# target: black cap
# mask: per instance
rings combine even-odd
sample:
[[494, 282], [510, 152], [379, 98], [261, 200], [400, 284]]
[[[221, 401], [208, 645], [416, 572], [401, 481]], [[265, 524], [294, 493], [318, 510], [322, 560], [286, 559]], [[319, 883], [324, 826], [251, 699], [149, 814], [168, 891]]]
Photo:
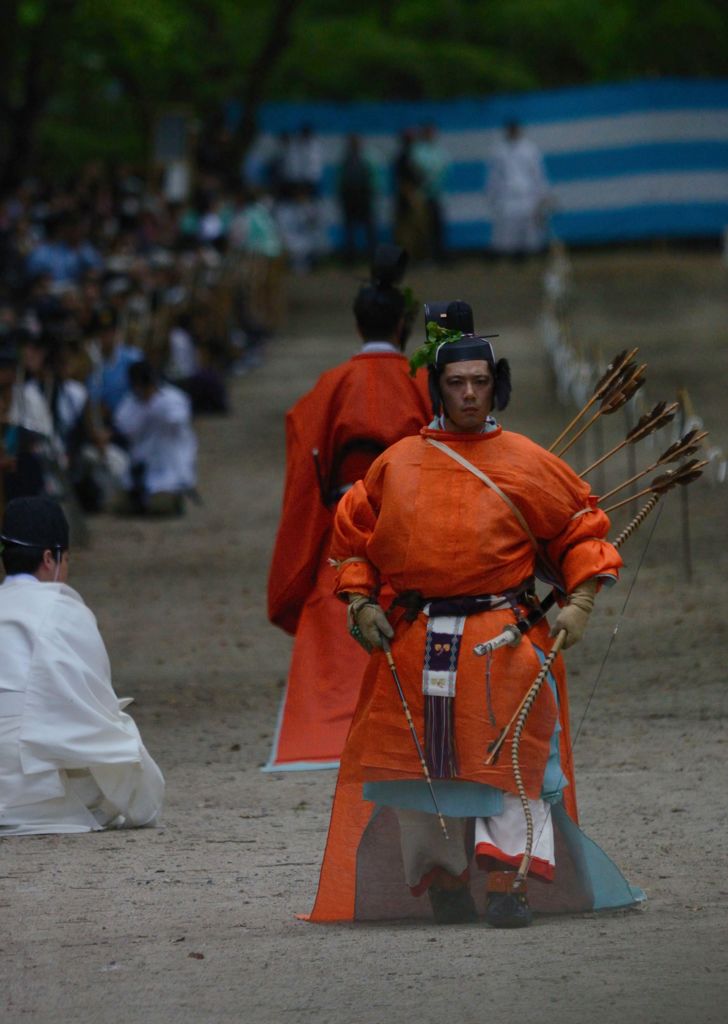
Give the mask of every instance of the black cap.
[[496, 364], [495, 355], [490, 341], [483, 337], [467, 335], [456, 341], [442, 344], [437, 351], [433, 366], [437, 371], [448, 364], [461, 361], [478, 360], [486, 360], [494, 370]]
[[446, 310], [446, 325], [449, 330], [459, 330], [466, 334], [475, 335], [474, 321], [472, 308], [469, 303], [460, 300], [456, 300], [449, 303]]
[[376, 248], [372, 261], [370, 270], [372, 282], [381, 287], [393, 286], [399, 283], [404, 275], [409, 257], [407, 251], [398, 245], [390, 243], [380, 243]]
[[7, 505], [3, 516], [0, 540], [5, 547], [31, 548], [40, 551], [49, 550], [64, 551], [69, 548], [69, 526], [63, 510], [56, 500], [44, 496], [31, 496], [12, 499]]

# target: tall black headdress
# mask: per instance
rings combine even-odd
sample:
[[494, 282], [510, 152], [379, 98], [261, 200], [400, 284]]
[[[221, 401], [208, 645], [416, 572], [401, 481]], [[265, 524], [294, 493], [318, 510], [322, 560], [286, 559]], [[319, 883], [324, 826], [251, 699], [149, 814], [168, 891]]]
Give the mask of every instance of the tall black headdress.
[[416, 305], [408, 288], [400, 289], [399, 285], [407, 268], [408, 256], [406, 250], [396, 244], [382, 243], [377, 246], [370, 265], [370, 281], [359, 289], [353, 307], [355, 318], [365, 338], [383, 340], [389, 337], [402, 319], [404, 324], [399, 336], [400, 344], [403, 349], [409, 335], [416, 312]]
[[400, 283], [404, 275], [408, 261], [408, 255], [405, 249], [395, 244], [387, 243], [381, 243], [376, 247], [372, 261], [370, 270], [372, 282], [376, 285], [385, 286], [393, 286]]

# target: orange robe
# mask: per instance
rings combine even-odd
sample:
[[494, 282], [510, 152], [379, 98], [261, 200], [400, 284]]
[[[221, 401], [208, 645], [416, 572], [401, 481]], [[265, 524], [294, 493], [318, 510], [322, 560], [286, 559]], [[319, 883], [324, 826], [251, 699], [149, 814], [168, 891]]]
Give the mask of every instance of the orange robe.
[[[325, 504], [320, 485], [328, 492], [362, 477], [377, 454], [365, 450], [352, 451], [337, 468], [341, 455], [363, 440], [380, 451], [409, 434], [416, 434], [431, 415], [424, 372], [412, 379], [405, 356], [392, 352], [362, 353], [322, 375], [313, 389], [295, 404], [286, 417], [286, 479], [281, 518], [269, 574], [268, 609], [270, 621], [295, 636], [292, 660], [268, 769], [323, 767], [338, 763], [353, 713], [368, 655], [347, 635], [345, 606], [333, 594], [335, 575], [328, 561], [336, 499]], [[319, 478], [312, 452], [318, 450]]]
[[[340, 561], [336, 591], [374, 591], [385, 580], [397, 594], [413, 589], [428, 597], [498, 594], [516, 587], [534, 573], [535, 554], [532, 542], [505, 501], [478, 478], [425, 441], [428, 436], [448, 444], [489, 476], [520, 510], [546, 559], [559, 571], [566, 593], [590, 577], [615, 578], [622, 562], [615, 548], [605, 540], [610, 523], [582, 482], [565, 463], [522, 436], [499, 429], [486, 434], [453, 434], [427, 429], [396, 444], [375, 461], [364, 480], [357, 483], [338, 505], [331, 554]], [[361, 859], [362, 849], [375, 850], [391, 826], [391, 811], [371, 819], [375, 806], [361, 798], [364, 781], [422, 779], [419, 759], [385, 658], [380, 651], [371, 657], [342, 761], [313, 920], [341, 920], [378, 915], [366, 902], [365, 894], [373, 869]], [[490, 674], [491, 720], [486, 701], [486, 659], [474, 656], [473, 645], [495, 636], [516, 617], [510, 609], [479, 612], [466, 618], [458, 665], [453, 717], [458, 766], [456, 779], [487, 784], [515, 794], [509, 737], [495, 766], [483, 764], [489, 742], [496, 739], [540, 669], [535, 647], [549, 650], [548, 627], [542, 620], [515, 648], [503, 647], [491, 655]], [[563, 795], [566, 812], [577, 819], [566, 688], [561, 658], [553, 667], [559, 696], [558, 708], [550, 688], [543, 686], [526, 722], [520, 745], [521, 772], [530, 798], [539, 798], [552, 735], [559, 717], [561, 766], [568, 783]], [[410, 623], [397, 608], [389, 618], [395, 630], [392, 651], [420, 740], [424, 737], [423, 666], [427, 618], [422, 612]], [[404, 885], [378, 879], [389, 896], [380, 916], [393, 916]], [[397, 858], [397, 850], [386, 861], [385, 876]]]

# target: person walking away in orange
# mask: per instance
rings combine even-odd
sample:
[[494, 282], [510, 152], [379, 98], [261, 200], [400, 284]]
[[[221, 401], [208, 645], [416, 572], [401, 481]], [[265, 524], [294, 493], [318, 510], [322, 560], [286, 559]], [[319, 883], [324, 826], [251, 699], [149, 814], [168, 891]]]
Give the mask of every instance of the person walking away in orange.
[[327, 561], [335, 510], [343, 494], [364, 475], [376, 456], [400, 438], [417, 433], [430, 417], [424, 374], [412, 379], [403, 351], [409, 329], [407, 299], [397, 284], [404, 272], [407, 254], [397, 246], [382, 245], [375, 252], [371, 281], [358, 291], [352, 308], [362, 344], [360, 351], [343, 364], [324, 373], [312, 389], [295, 404], [286, 416], [286, 478], [281, 517], [270, 569], [268, 587], [268, 612], [270, 621], [295, 637], [291, 665], [267, 770], [336, 767], [347, 734], [367, 659], [360, 647], [346, 633], [346, 607], [333, 595], [334, 571]]

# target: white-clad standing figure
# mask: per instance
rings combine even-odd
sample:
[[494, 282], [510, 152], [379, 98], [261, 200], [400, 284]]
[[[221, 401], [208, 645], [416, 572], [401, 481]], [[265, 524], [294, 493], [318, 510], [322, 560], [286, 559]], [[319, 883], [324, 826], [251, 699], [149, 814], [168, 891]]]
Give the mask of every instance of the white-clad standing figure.
[[491, 248], [497, 253], [520, 257], [541, 251], [545, 247], [547, 214], [552, 199], [541, 152], [533, 141], [525, 137], [519, 124], [513, 121], [506, 123], [504, 136], [496, 145], [490, 163], [486, 199], [491, 212], [492, 224]]

